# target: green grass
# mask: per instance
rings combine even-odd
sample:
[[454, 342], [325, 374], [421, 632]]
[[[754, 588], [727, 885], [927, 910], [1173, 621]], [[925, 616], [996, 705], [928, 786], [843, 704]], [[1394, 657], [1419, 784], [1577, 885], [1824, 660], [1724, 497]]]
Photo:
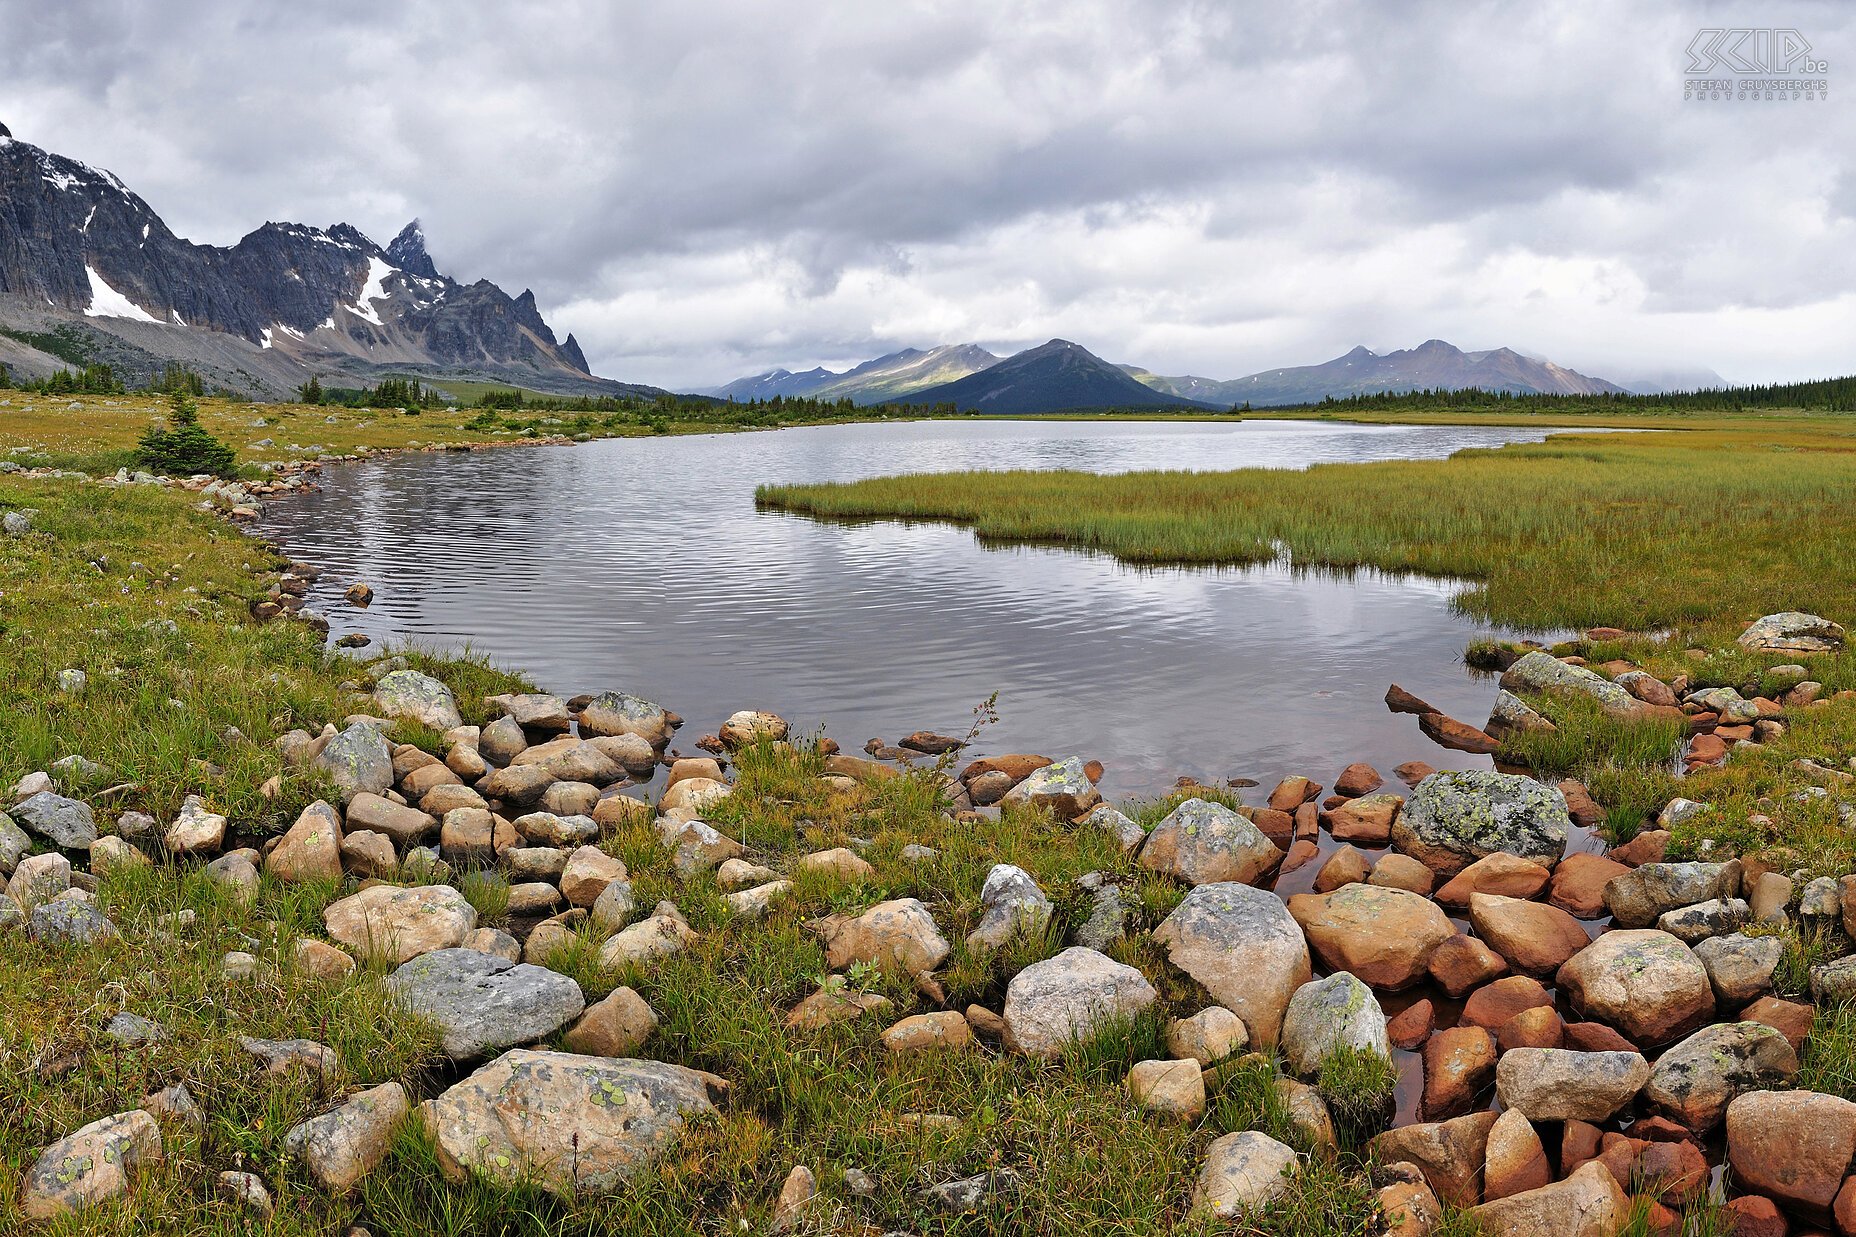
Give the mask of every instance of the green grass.
[[1313, 569], [1375, 568], [1469, 579], [1456, 604], [1466, 614], [1530, 630], [1612, 624], [1628, 628], [1753, 616], [1783, 608], [1841, 611], [1856, 588], [1856, 561], [1839, 549], [1856, 529], [1856, 425], [1819, 417], [1767, 422], [1704, 420], [1679, 433], [1558, 436], [1544, 443], [1460, 452], [1449, 460], [1317, 465], [1304, 471], [1152, 472], [1109, 476], [1072, 472], [984, 472], [897, 476], [852, 483], [762, 487], [757, 498], [765, 506], [837, 519], [943, 520], [968, 524], [984, 541], [1071, 544], [1141, 564], [1243, 563], [1271, 560], [1285, 549], [1297, 565]]
[[1824, 1092], [1856, 1101], [1856, 1004], [1846, 1003], [1819, 1008], [1802, 1055], [1800, 1072], [1796, 1084], [1799, 1088]]
[[1356, 1146], [1386, 1127], [1394, 1112], [1398, 1070], [1390, 1059], [1377, 1051], [1338, 1046], [1322, 1059], [1315, 1086], [1328, 1107], [1343, 1145]]

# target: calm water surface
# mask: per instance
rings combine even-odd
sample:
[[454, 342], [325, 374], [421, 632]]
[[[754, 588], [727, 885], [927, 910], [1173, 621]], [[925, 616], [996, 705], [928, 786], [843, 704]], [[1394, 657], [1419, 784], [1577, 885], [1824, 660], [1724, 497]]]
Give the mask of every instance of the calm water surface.
[[[262, 528], [290, 553], [327, 569], [311, 600], [335, 630], [443, 648], [469, 646], [563, 694], [623, 688], [683, 713], [682, 751], [738, 707], [773, 708], [807, 730], [822, 727], [850, 750], [920, 728], [964, 733], [975, 705], [996, 691], [1001, 718], [975, 749], [1099, 757], [1110, 797], [1157, 793], [1184, 773], [1207, 780], [1305, 773], [1327, 782], [1349, 760], [1368, 759], [1384, 770], [1413, 757], [1444, 767], [1487, 767], [1487, 759], [1443, 752], [1380, 702], [1392, 680], [1472, 723], [1484, 719], [1496, 688], [1460, 665], [1465, 641], [1492, 629], [1452, 614], [1453, 583], [1361, 572], [1348, 578], [1294, 573], [1287, 567], [1149, 569], [1067, 549], [985, 548], [960, 527], [882, 523], [847, 527], [753, 509], [759, 483], [849, 480], [898, 472], [1017, 468], [1089, 470], [1299, 468], [1315, 462], [1442, 457], [1464, 447], [1539, 440], [1548, 431], [1481, 427], [1385, 427], [1286, 422], [1211, 424], [936, 421], [598, 442], [573, 446], [398, 457], [330, 468], [318, 494], [271, 503]], [[377, 589], [371, 609], [355, 610], [339, 594], [356, 579]]]

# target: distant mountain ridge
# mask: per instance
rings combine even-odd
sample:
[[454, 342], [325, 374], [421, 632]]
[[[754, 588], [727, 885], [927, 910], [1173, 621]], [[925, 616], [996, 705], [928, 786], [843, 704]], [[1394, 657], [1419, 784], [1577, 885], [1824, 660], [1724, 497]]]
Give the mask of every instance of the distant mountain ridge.
[[957, 381], [919, 391], [897, 402], [910, 405], [951, 404], [964, 411], [1022, 414], [1079, 409], [1135, 408], [1205, 410], [1209, 406], [1145, 386], [1120, 369], [1068, 340], [1054, 339], [1041, 346], [1023, 351]]
[[[963, 409], [1012, 413], [1054, 412], [1074, 408], [1140, 407], [1225, 410], [1248, 403], [1253, 408], [1315, 403], [1329, 396], [1396, 393], [1420, 389], [1477, 389], [1524, 394], [1599, 394], [1625, 391], [1623, 387], [1505, 347], [1469, 353], [1440, 340], [1381, 355], [1361, 347], [1321, 365], [1276, 369], [1225, 381], [1195, 376], [1163, 376], [1133, 365], [1110, 365], [1074, 343], [1053, 341], [1002, 360], [978, 345], [944, 345], [930, 350], [906, 349], [838, 373], [823, 368], [797, 373], [780, 369], [738, 380], [705, 393], [740, 400], [778, 395], [852, 399], [861, 404], [892, 402], [913, 405], [952, 403]], [[938, 383], [923, 382], [923, 375], [935, 367], [965, 371]]]
[[1591, 394], [1622, 393], [1625, 388], [1504, 347], [1468, 353], [1442, 340], [1432, 339], [1412, 349], [1377, 354], [1362, 346], [1322, 364], [1271, 370], [1223, 381], [1191, 376], [1171, 377], [1133, 370], [1133, 377], [1157, 390], [1219, 405], [1265, 407], [1314, 403], [1330, 396], [1338, 398], [1363, 394], [1392, 394], [1421, 389], [1475, 389], [1523, 394]]
[[[131, 380], [145, 378], [173, 359], [197, 368], [211, 384], [258, 395], [285, 395], [313, 373], [330, 382], [364, 382], [388, 372], [502, 382], [566, 394], [655, 391], [593, 377], [576, 339], [557, 340], [528, 290], [513, 298], [487, 279], [463, 285], [436, 270], [416, 219], [383, 248], [346, 223], [323, 229], [291, 223], [268, 222], [229, 247], [198, 245], [175, 236], [150, 206], [113, 175], [14, 138], [0, 125], [0, 324], [25, 334], [61, 330]], [[0, 360], [29, 375], [65, 363], [14, 339], [0, 337]]]
[[700, 393], [738, 401], [786, 396], [828, 400], [849, 399], [858, 404], [877, 404], [959, 379], [998, 363], [1002, 359], [976, 344], [943, 345], [926, 350], [909, 348], [870, 360], [840, 373], [821, 367], [799, 373], [778, 369], [747, 377]]

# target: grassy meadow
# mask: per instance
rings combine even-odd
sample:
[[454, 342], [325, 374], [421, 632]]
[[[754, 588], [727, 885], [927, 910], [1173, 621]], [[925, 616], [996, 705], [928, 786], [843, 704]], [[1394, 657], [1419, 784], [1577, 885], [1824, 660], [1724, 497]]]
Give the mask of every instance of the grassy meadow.
[[1785, 608], [1844, 614], [1856, 589], [1856, 558], [1845, 550], [1856, 528], [1856, 420], [1812, 418], [1721, 423], [1676, 432], [1560, 435], [1544, 443], [1462, 451], [1448, 460], [1316, 465], [1304, 471], [1146, 472], [1107, 476], [1076, 472], [982, 472], [895, 476], [842, 485], [763, 486], [758, 499], [765, 506], [832, 519], [945, 520], [969, 525], [982, 540], [1068, 544], [1144, 565], [1264, 562], [1283, 554], [1308, 569], [1375, 568], [1467, 579], [1455, 603], [1464, 613], [1496, 623], [1532, 630], [1609, 625], [1633, 629], [1746, 619]]

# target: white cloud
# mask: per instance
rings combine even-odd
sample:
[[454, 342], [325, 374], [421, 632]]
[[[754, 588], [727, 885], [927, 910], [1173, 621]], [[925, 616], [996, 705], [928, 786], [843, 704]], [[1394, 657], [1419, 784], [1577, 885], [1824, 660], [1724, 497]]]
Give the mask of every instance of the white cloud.
[[[777, 364], [848, 363], [894, 347], [974, 339], [1000, 348], [1068, 336], [1113, 359], [1217, 377], [1328, 358], [1359, 342], [1381, 350], [1442, 336], [1470, 348], [1508, 344], [1594, 371], [1701, 365], [1744, 380], [1849, 371], [1853, 123], [1834, 103], [1684, 103], [1679, 78], [1696, 28], [1750, 19], [1712, 5], [1588, 0], [1552, 6], [1332, 3], [1250, 10], [1206, 0], [962, 0], [885, 4], [694, 0], [677, 6], [424, 0], [259, 8], [218, 0], [145, 7], [126, 0], [0, 1], [9, 124], [19, 136], [115, 170], [183, 235], [225, 244], [266, 219], [353, 223], [383, 241], [417, 213], [441, 267], [535, 291], [556, 330], [575, 332], [599, 371], [686, 387]], [[1846, 62], [1856, 10], [1818, 2], [1784, 12], [1833, 66]]]

